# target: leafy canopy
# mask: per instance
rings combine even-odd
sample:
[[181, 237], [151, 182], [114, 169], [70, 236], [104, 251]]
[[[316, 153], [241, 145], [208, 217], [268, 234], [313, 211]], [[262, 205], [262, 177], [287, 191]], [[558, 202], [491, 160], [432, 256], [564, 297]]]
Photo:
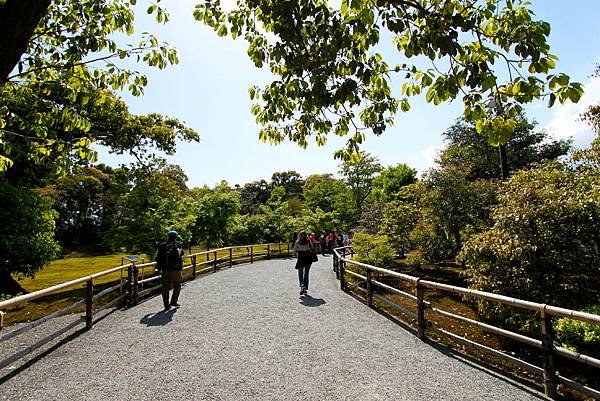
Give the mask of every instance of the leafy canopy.
[[[248, 43], [248, 55], [257, 67], [267, 66], [277, 79], [262, 88], [254, 86], [249, 89], [250, 97], [258, 102], [251, 109], [261, 126], [260, 139], [278, 144], [287, 138], [305, 148], [311, 136], [321, 146], [330, 133], [348, 137], [346, 148], [335, 153], [338, 158], [351, 159], [369, 131], [379, 136], [391, 124], [397, 111], [409, 111], [411, 97], [424, 93], [427, 101], [436, 104], [462, 99], [464, 119], [476, 123], [476, 129], [494, 145], [504, 143], [511, 137], [516, 125], [514, 117], [522, 111], [521, 104], [547, 97], [550, 106], [556, 101], [579, 101], [583, 87], [562, 73], [552, 74], [557, 58], [550, 51], [547, 39], [550, 33], [550, 24], [535, 19], [527, 1], [511, 0], [342, 0], [340, 9], [333, 8], [327, 0], [258, 0], [238, 1], [237, 8], [229, 12], [222, 11], [219, 0], [204, 0], [195, 8], [194, 17], [214, 29], [219, 36], [243, 37]], [[400, 55], [382, 55], [378, 51], [383, 42], [390, 40]], [[401, 87], [400, 93], [392, 94], [392, 85]]]

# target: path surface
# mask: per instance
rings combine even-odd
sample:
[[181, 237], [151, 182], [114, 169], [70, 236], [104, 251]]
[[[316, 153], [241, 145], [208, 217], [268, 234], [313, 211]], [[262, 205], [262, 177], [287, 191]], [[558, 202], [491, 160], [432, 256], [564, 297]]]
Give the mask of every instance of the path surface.
[[296, 273], [292, 260], [274, 260], [239, 266], [202, 277], [185, 285], [181, 298], [182, 308], [159, 314], [162, 305], [160, 297], [155, 297], [135, 307], [109, 314], [92, 329], [56, 347], [52, 351], [28, 363], [21, 362], [0, 372], [0, 400], [352, 400], [541, 400], [543, 396], [452, 355], [448, 355], [420, 341], [413, 335], [339, 290], [328, 256], [322, 258], [311, 270], [310, 298], [299, 299]]

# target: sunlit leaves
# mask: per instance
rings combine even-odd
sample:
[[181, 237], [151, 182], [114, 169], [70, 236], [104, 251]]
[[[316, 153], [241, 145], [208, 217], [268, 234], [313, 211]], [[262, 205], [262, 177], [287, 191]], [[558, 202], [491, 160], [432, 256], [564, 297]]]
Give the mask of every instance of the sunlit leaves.
[[[364, 130], [379, 134], [392, 124], [396, 110], [409, 111], [411, 96], [424, 95], [427, 101], [437, 105], [460, 98], [463, 102], [466, 121], [481, 121], [481, 133], [488, 136], [491, 143], [501, 143], [510, 137], [514, 118], [522, 109], [522, 105], [548, 96], [550, 103], [578, 100], [582, 93], [582, 85], [569, 82], [564, 74], [548, 75], [556, 66], [556, 57], [549, 52], [548, 37], [551, 28], [547, 22], [535, 20], [527, 2], [507, 0], [474, 2], [463, 0], [424, 0], [416, 2], [384, 2], [372, 0], [342, 0], [340, 10], [334, 9], [325, 0], [289, 1], [256, 0], [238, 3], [238, 8], [224, 13], [218, 0], [205, 0], [196, 6], [194, 15], [197, 20], [215, 29], [219, 35], [243, 36], [249, 45], [247, 53], [257, 67], [267, 67], [281, 79], [261, 89], [255, 88], [250, 91], [251, 98], [260, 102], [251, 109], [262, 127], [260, 138], [278, 143], [285, 138], [306, 147], [307, 137], [315, 136], [318, 144], [324, 143], [323, 118], [331, 121], [330, 132], [348, 138], [347, 147], [336, 152], [336, 156], [350, 161], [362, 141]], [[432, 69], [405, 62], [392, 68], [377, 51], [383, 29], [390, 31], [394, 45], [406, 60], [428, 58], [434, 63]], [[397, 73], [403, 98], [397, 99], [397, 89], [392, 84], [393, 74]]]

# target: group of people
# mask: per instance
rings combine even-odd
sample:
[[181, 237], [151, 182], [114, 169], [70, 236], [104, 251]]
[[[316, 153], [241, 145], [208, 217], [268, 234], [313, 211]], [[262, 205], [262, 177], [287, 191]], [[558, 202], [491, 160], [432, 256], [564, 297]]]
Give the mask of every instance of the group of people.
[[[156, 257], [156, 270], [162, 275], [162, 296], [165, 311], [173, 307], [179, 307], [178, 301], [181, 290], [184, 247], [182, 242], [178, 240], [178, 234], [174, 231], [169, 231], [166, 241], [159, 245]], [[294, 235], [293, 248], [297, 258], [295, 266], [298, 272], [300, 295], [307, 294], [309, 283], [309, 275], [311, 264], [317, 260], [317, 254], [319, 250], [324, 256], [326, 252], [332, 253], [334, 248], [349, 245], [349, 238], [345, 233], [323, 232], [318, 235], [314, 232], [309, 235], [303, 230], [299, 233]], [[169, 300], [170, 290], [174, 291]]]

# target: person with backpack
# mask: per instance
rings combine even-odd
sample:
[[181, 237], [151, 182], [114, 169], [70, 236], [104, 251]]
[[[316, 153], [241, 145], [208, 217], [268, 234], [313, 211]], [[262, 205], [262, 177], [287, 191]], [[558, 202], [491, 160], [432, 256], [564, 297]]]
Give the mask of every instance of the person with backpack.
[[[160, 272], [162, 277], [162, 296], [165, 310], [169, 310], [172, 307], [179, 307], [178, 300], [181, 289], [183, 261], [182, 258], [184, 251], [183, 243], [177, 241], [178, 235], [176, 231], [169, 231], [167, 240], [159, 245], [156, 257], [156, 270]], [[169, 303], [169, 293], [172, 288], [173, 293]]]

